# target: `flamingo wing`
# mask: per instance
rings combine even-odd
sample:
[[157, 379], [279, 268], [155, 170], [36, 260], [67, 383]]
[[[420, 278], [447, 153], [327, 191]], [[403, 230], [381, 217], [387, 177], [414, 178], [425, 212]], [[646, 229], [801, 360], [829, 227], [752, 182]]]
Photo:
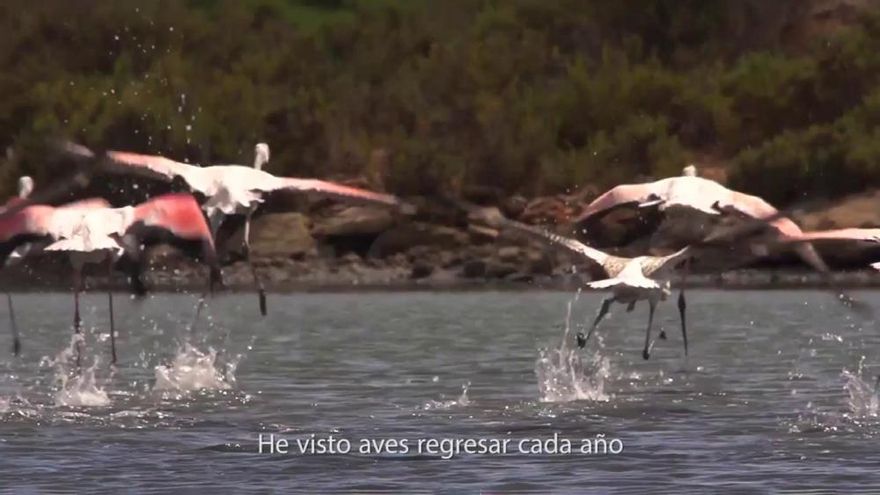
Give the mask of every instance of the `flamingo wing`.
[[193, 259], [200, 260], [210, 267], [210, 288], [222, 283], [219, 263], [210, 229], [198, 203], [192, 195], [183, 193], [172, 193], [156, 197], [135, 207], [130, 223], [126, 228], [126, 234], [132, 234], [143, 244], [148, 246], [165, 242], [169, 243]]
[[171, 183], [178, 177], [186, 181], [191, 188], [200, 192], [205, 192], [206, 186], [201, 179], [203, 169], [198, 166], [175, 161], [159, 155], [150, 155], [119, 151], [106, 151], [106, 167], [113, 172], [130, 173], [150, 179]]
[[283, 177], [277, 177], [267, 173], [259, 171], [259, 176], [255, 175], [256, 179], [252, 185], [251, 190], [265, 195], [269, 193], [314, 193], [340, 200], [349, 201], [358, 201], [389, 206], [400, 206], [401, 202], [396, 196], [380, 193], [336, 183], [317, 179], [307, 179]]
[[502, 217], [498, 222], [500, 226], [520, 233], [526, 236], [552, 246], [574, 254], [583, 259], [588, 260], [602, 267], [609, 258], [607, 253], [591, 247], [574, 239], [559, 235], [542, 228], [507, 219]]
[[841, 229], [812, 231], [802, 232], [798, 235], [787, 237], [782, 241], [786, 242], [805, 242], [828, 241], [848, 241], [874, 243], [880, 243], [880, 228], [843, 228]]
[[615, 210], [625, 208], [635, 209], [647, 203], [652, 204], [663, 199], [658, 194], [662, 189], [661, 181], [651, 183], [619, 185], [605, 192], [589, 204], [574, 222], [580, 226], [600, 219]]

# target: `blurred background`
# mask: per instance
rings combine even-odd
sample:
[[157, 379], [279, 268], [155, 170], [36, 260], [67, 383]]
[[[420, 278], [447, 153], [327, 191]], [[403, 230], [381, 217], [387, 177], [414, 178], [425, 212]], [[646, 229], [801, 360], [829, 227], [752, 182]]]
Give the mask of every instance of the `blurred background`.
[[482, 186], [504, 194], [532, 196], [568, 192], [681, 173], [683, 165], [695, 163], [702, 174], [783, 205], [803, 195], [837, 197], [880, 185], [880, 2], [869, 0], [647, 0], [643, 1], [519, 0], [445, 0], [441, 3], [418, 0], [168, 0], [135, 2], [8, 0], [0, 3], [0, 144], [5, 151], [0, 188], [12, 195], [17, 175], [30, 173], [40, 182], [52, 173], [43, 160], [43, 138], [59, 134], [91, 145], [158, 153], [193, 162], [250, 162], [254, 143], [265, 139], [272, 147], [271, 173], [323, 177], [362, 177], [370, 186], [407, 196]]

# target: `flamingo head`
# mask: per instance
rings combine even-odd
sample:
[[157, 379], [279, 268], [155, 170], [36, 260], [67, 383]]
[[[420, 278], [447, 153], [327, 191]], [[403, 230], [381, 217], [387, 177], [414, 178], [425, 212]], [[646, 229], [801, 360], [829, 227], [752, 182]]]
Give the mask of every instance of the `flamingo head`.
[[697, 175], [697, 168], [692, 164], [690, 164], [683, 168], [682, 174], [683, 176], [692, 177], [696, 177]]
[[270, 153], [268, 144], [264, 143], [258, 143], [255, 147], [255, 154], [254, 169], [261, 170], [264, 165], [269, 161], [270, 157]]
[[34, 183], [33, 179], [29, 176], [21, 176], [18, 181], [18, 196], [23, 199], [28, 198], [33, 191], [34, 187]]

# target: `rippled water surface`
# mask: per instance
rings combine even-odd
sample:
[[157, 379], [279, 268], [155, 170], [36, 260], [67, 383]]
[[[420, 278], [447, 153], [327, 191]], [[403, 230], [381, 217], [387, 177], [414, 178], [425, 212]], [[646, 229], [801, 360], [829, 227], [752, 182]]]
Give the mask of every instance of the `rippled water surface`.
[[[747, 493], [785, 489], [851, 491], [880, 486], [880, 421], [874, 379], [880, 371], [880, 327], [849, 314], [824, 292], [724, 292], [708, 291], [689, 294], [690, 357], [684, 360], [675, 303], [659, 305], [658, 320], [670, 338], [657, 341], [649, 362], [640, 358], [648, 309], [642, 305], [630, 314], [618, 305], [584, 352], [573, 349], [573, 333], [594, 316], [602, 295], [553, 292], [508, 292], [272, 295], [267, 318], [260, 318], [255, 297], [244, 293], [213, 298], [191, 335], [188, 329], [196, 308], [193, 296], [157, 295], [138, 305], [120, 296], [116, 302], [120, 366], [110, 370], [106, 295], [92, 294], [83, 298], [86, 333], [82, 368], [76, 369], [71, 334], [72, 298], [64, 294], [14, 296], [25, 352], [17, 359], [7, 352], [6, 315], [0, 315], [0, 470], [0, 487], [28, 493], [64, 489], [86, 492], [207, 487], [295, 491], [510, 492], [643, 491], [685, 486], [697, 492], [738, 490]], [[415, 451], [417, 439], [509, 439], [508, 454]], [[296, 442], [313, 436], [351, 442], [349, 454], [300, 455]], [[411, 451], [358, 453], [362, 440], [407, 439]], [[550, 442], [539, 445], [544, 453], [519, 452], [519, 441], [554, 439], [573, 443], [571, 454], [552, 454]], [[259, 434], [289, 440], [289, 454], [258, 453]], [[865, 292], [860, 296], [880, 311], [880, 293]], [[606, 448], [614, 438], [624, 451], [613, 455]], [[580, 453], [581, 445], [607, 450], [598, 454]]]

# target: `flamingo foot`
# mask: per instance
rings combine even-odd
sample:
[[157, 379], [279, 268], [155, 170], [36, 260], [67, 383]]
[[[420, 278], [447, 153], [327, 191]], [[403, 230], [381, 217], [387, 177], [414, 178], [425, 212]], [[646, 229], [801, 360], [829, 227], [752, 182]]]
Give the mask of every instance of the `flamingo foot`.
[[13, 343], [13, 352], [15, 357], [19, 356], [21, 352], [21, 342], [17, 339], [15, 339]]
[[579, 348], [583, 349], [586, 345], [587, 341], [585, 336], [582, 332], [578, 332], [576, 336], [577, 340], [577, 344]]
[[667, 336], [665, 330], [661, 330], [658, 336], [659, 339], [663, 340], [667, 340]]
[[649, 350], [648, 349], [644, 349], [642, 355], [643, 359], [645, 360], [649, 360], [650, 356]]

